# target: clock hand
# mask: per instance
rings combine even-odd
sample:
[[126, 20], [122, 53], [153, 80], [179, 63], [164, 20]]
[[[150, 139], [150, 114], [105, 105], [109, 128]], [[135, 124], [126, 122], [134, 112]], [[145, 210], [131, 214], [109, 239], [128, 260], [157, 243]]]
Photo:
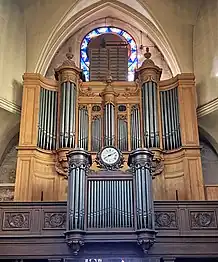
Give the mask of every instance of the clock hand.
[[117, 153], [115, 152], [111, 154], [110, 154], [105, 157], [105, 159]]

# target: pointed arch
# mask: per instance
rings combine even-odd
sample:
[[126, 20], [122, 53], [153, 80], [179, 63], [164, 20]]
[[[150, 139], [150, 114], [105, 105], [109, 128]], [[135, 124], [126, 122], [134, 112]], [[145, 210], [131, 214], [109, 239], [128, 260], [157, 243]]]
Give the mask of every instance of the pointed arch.
[[[144, 15], [136, 10], [125, 4], [115, 0], [111, 1], [107, 0], [105, 1], [100, 1], [96, 2], [76, 13], [75, 12], [75, 4], [68, 10], [58, 24], [51, 33], [41, 52], [34, 71], [45, 75], [49, 65], [54, 55], [63, 42], [67, 40], [71, 36], [85, 25], [97, 18], [101, 18], [106, 17], [106, 14], [114, 14], [114, 17], [118, 17], [118, 15], [122, 15], [124, 18], [128, 16], [128, 22], [132, 24], [137, 28], [147, 34], [148, 34], [151, 39], [158, 47], [164, 56], [168, 64], [172, 71], [173, 75], [181, 73], [180, 67], [175, 54], [172, 49], [169, 42], [161, 31]], [[77, 4], [80, 1], [76, 1]], [[74, 15], [72, 13], [74, 9]]]

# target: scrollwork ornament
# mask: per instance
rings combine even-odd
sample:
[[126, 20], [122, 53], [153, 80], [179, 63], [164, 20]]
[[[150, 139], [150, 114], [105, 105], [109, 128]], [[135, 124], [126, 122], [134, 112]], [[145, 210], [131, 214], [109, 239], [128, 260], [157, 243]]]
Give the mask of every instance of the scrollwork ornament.
[[89, 96], [93, 97], [97, 96], [92, 92], [92, 88], [90, 87], [84, 88], [82, 82], [79, 87], [79, 95], [85, 97], [91, 97]]
[[29, 229], [29, 213], [25, 212], [26, 213], [6, 212], [5, 211], [4, 218], [4, 224], [3, 228], [8, 229], [15, 229], [13, 230], [20, 229]]
[[207, 212], [191, 212], [191, 227], [194, 228], [212, 228], [216, 227], [216, 221], [215, 216], [213, 211]]

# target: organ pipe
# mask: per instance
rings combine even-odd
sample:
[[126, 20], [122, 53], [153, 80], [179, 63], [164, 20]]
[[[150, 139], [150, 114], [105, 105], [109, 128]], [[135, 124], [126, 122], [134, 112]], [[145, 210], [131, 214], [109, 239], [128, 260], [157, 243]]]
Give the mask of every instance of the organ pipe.
[[115, 143], [115, 106], [111, 103], [107, 103], [104, 108], [104, 113], [103, 117], [104, 121], [104, 146], [114, 145]]
[[87, 228], [124, 228], [133, 227], [133, 180], [101, 180], [89, 179], [87, 189], [88, 187], [88, 200], [87, 204], [88, 208], [88, 215]]
[[38, 140], [37, 144], [40, 148], [48, 150], [52, 150], [56, 149], [56, 140], [57, 118], [57, 92], [41, 88], [40, 91], [40, 101], [39, 112], [38, 133]]
[[76, 132], [76, 127], [78, 127], [78, 108], [77, 103], [78, 105], [77, 97], [78, 81], [80, 77], [81, 71], [80, 69], [76, 67], [75, 62], [72, 60], [73, 56], [70, 48], [68, 53], [66, 54], [67, 60], [63, 62], [63, 64], [55, 70], [55, 76], [59, 83], [59, 102], [60, 106], [59, 111], [59, 128], [58, 126], [59, 134], [58, 148], [72, 148], [76, 147], [76, 140], [79, 132]]
[[137, 148], [141, 147], [141, 136], [140, 132], [141, 132], [140, 114], [138, 105], [133, 105], [131, 109], [131, 149], [133, 150]]
[[84, 230], [85, 224], [84, 225], [85, 217], [85, 178], [91, 164], [91, 155], [86, 151], [82, 149], [73, 149], [67, 154], [69, 166], [68, 189], [68, 200], [67, 204], [68, 220], [67, 231], [80, 230]]
[[86, 106], [82, 106], [82, 104], [79, 109], [79, 128], [78, 141], [79, 147], [84, 149], [87, 150], [88, 150], [88, 129], [89, 121], [88, 110]]
[[152, 193], [152, 178], [151, 169], [153, 154], [148, 150], [144, 148], [140, 148], [133, 151], [129, 154], [128, 164], [131, 168], [134, 178], [135, 191], [136, 219], [136, 226], [137, 230], [144, 230], [148, 229], [154, 231], [154, 213]]
[[128, 151], [128, 131], [127, 120], [125, 115], [118, 115], [118, 123], [117, 127], [118, 131], [117, 137], [118, 135], [118, 148], [122, 151]]
[[101, 115], [96, 115], [92, 117], [91, 130], [91, 145], [92, 151], [96, 151], [96, 152], [100, 150], [101, 148], [102, 132], [102, 120]]
[[181, 136], [180, 125], [179, 116], [178, 95], [178, 91], [177, 87], [172, 89], [163, 91], [160, 92], [161, 108], [162, 123], [163, 137], [162, 136], [163, 142], [163, 146], [165, 150], [169, 150], [176, 149], [180, 147], [181, 147]]
[[61, 98], [60, 113], [60, 134], [59, 147], [62, 148], [66, 147], [73, 148], [75, 147], [75, 142], [76, 122], [76, 101], [77, 95], [76, 86], [74, 83], [68, 82], [64, 82], [61, 86], [61, 93], [60, 100]]
[[159, 133], [158, 112], [157, 89], [157, 86], [155, 82], [150, 81], [143, 84], [141, 94], [142, 92], [142, 113], [143, 131], [144, 143], [147, 148], [153, 147], [157, 147], [157, 149], [160, 145], [159, 141], [160, 141], [159, 137]]
[[149, 48], [146, 48], [145, 59], [141, 67], [137, 71], [141, 88], [141, 121], [142, 129], [143, 145], [148, 148], [160, 148], [160, 129], [159, 116], [158, 118], [159, 113], [159, 109], [158, 94], [159, 90], [158, 83], [159, 83], [162, 70], [157, 66], [154, 63], [150, 58], [152, 54], [149, 52]]

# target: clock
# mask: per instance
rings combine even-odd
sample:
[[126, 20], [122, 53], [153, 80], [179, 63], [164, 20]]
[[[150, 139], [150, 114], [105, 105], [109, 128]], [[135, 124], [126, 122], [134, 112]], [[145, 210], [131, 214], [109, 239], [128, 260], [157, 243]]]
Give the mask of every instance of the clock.
[[98, 153], [96, 161], [98, 163], [99, 167], [102, 167], [108, 170], [113, 170], [118, 169], [122, 166], [123, 162], [123, 157], [121, 152], [120, 151], [120, 150], [113, 146], [106, 146]]

